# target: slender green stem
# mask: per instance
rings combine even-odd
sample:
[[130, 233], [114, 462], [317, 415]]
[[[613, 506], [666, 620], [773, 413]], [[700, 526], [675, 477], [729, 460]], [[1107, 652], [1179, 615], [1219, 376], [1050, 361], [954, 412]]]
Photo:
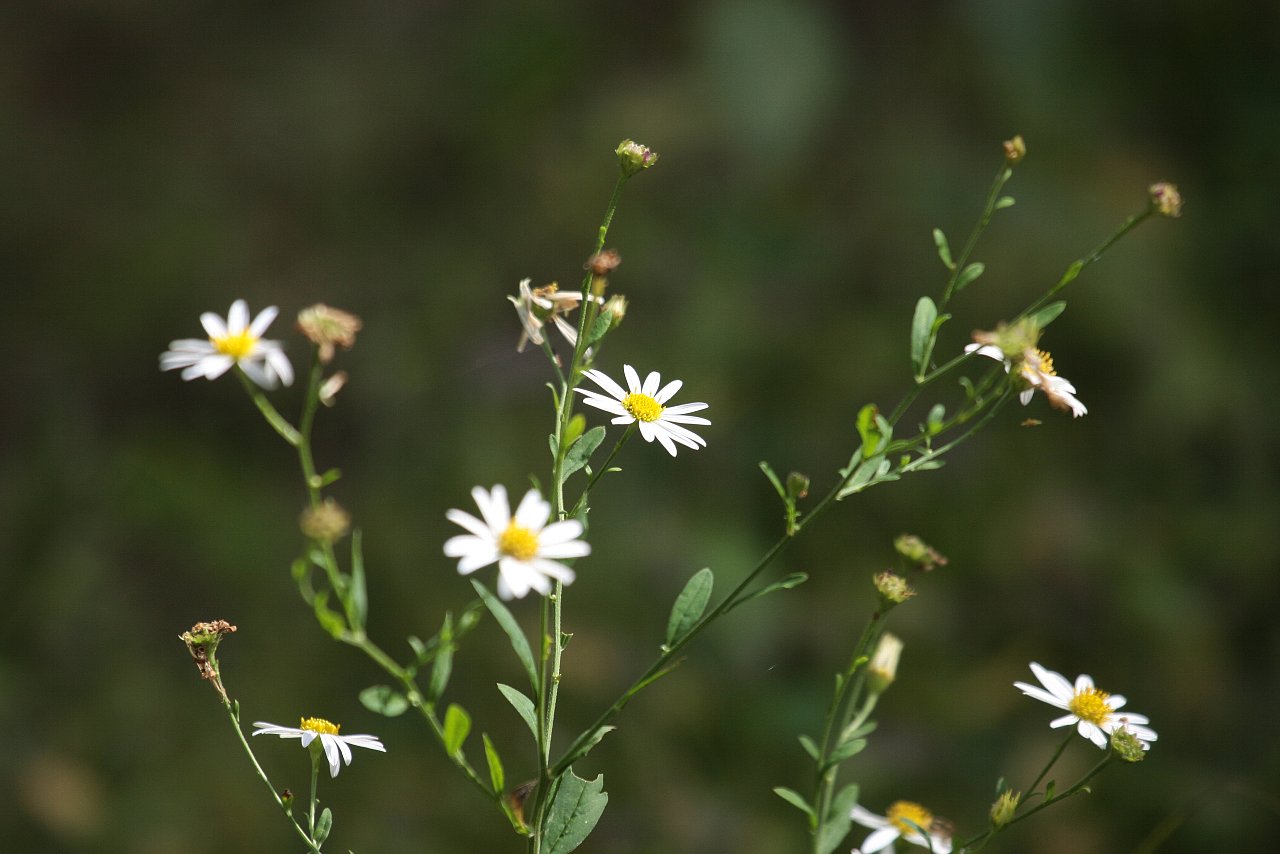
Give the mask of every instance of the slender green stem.
[[966, 266], [969, 258], [980, 237], [989, 224], [1000, 191], [1012, 175], [1012, 168], [1004, 161], [995, 177], [989, 190], [982, 215], [972, 231], [960, 255], [954, 259], [955, 263], [944, 291], [941, 307], [944, 309], [954, 295], [958, 278]]
[[316, 815], [316, 808], [318, 800], [318, 783], [320, 760], [319, 751], [311, 750], [312, 767], [311, 772], [310, 799], [308, 818], [308, 827], [310, 838], [315, 839]]
[[628, 425], [622, 436], [618, 439], [610, 453], [603, 463], [598, 468], [594, 469], [587, 483], [573, 508], [568, 515], [572, 517], [577, 515], [586, 504], [590, 493], [595, 484], [607, 470], [623, 446], [632, 436], [636, 430], [636, 423], [634, 422]]
[[1075, 736], [1075, 732], [1073, 731], [1067, 734], [1057, 748], [1048, 761], [1030, 785], [1024, 791], [1028, 793], [1033, 793], [1059, 759], [1066, 748]]
[[298, 430], [289, 423], [270, 402], [262, 391], [238, 366], [235, 371], [250, 398], [273, 429], [288, 443], [296, 448], [302, 440]]

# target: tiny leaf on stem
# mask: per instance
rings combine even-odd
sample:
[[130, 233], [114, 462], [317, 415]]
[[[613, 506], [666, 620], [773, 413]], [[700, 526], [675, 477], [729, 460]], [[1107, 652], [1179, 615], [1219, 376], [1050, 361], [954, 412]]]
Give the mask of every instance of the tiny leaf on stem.
[[497, 751], [487, 733], [481, 733], [493, 791], [497, 794], [503, 793], [505, 786], [505, 776], [504, 769]]
[[323, 809], [316, 825], [314, 841], [316, 842], [317, 846], [321, 844], [327, 839], [331, 832], [333, 823], [333, 818], [331, 810], [327, 807]]
[[525, 722], [536, 740], [538, 732], [536, 713], [534, 702], [517, 689], [502, 683], [497, 683], [497, 688], [514, 708]]
[[702, 568], [692, 576], [676, 599], [670, 614], [666, 635], [666, 645], [670, 646], [682, 638], [696, 623], [705, 610], [712, 591], [714, 580], [712, 571], [708, 568]]
[[808, 815], [812, 818], [814, 813], [812, 808], [803, 796], [791, 789], [784, 787], [775, 787], [773, 790], [777, 795], [800, 810]]
[[446, 712], [443, 727], [444, 745], [447, 753], [451, 756], [459, 752], [469, 734], [471, 726], [471, 719], [467, 712], [457, 704], [450, 704]]
[[952, 258], [947, 238], [941, 229], [935, 228], [933, 231], [933, 237], [937, 250], [938, 255], [943, 264], [950, 270], [955, 270], [955, 264]]
[[937, 309], [932, 299], [926, 296], [921, 298], [917, 303], [912, 323], [910, 344], [912, 364], [917, 376], [924, 375], [926, 368], [925, 361], [929, 343], [934, 329], [934, 323], [937, 318]]
[[955, 290], [957, 293], [984, 273], [985, 269], [985, 265], [980, 262], [973, 262], [965, 267], [956, 279]]
[[357, 697], [364, 707], [372, 712], [389, 717], [395, 717], [404, 713], [409, 707], [409, 701], [405, 696], [386, 685], [375, 685], [362, 690]]
[[859, 789], [856, 784], [850, 784], [840, 791], [833, 800], [820, 830], [816, 850], [821, 854], [829, 854], [837, 848], [848, 833], [852, 823], [851, 812], [858, 799]]

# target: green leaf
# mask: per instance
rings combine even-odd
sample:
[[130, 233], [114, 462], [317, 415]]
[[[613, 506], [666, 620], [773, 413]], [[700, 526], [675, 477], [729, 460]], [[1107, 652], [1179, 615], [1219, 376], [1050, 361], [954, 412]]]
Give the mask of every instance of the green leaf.
[[319, 484], [321, 488], [328, 486], [340, 479], [341, 475], [341, 471], [336, 468], [330, 468], [320, 476]]
[[606, 432], [604, 426], [597, 426], [586, 432], [571, 446], [566, 454], [561, 471], [561, 484], [572, 474], [583, 467], [602, 442]]
[[812, 818], [814, 815], [814, 811], [803, 796], [791, 789], [784, 787], [774, 787], [773, 791], [781, 798], [794, 806]]
[[866, 739], [856, 738], [845, 741], [839, 745], [829, 756], [824, 766], [825, 770], [850, 758], [865, 749], [867, 743]]
[[532, 700], [517, 689], [502, 683], [497, 683], [497, 688], [514, 708], [525, 722], [536, 740], [538, 736], [538, 730], [535, 706]]
[[784, 502], [788, 502], [788, 496], [785, 488], [781, 481], [767, 461], [760, 461], [759, 467], [774, 487], [777, 492]]
[[1016, 201], [1012, 196], [1002, 196], [994, 203], [994, 210], [998, 210], [1010, 207], [1014, 205]]
[[361, 629], [365, 625], [368, 607], [366, 579], [363, 561], [362, 546], [362, 534], [359, 528], [352, 531], [351, 550], [352, 571], [350, 586], [348, 591], [350, 606], [354, 619], [354, 629]]
[[955, 270], [955, 264], [952, 258], [947, 238], [941, 229], [935, 228], [933, 231], [933, 237], [937, 250], [938, 256], [944, 265], [950, 270]]
[[313, 602], [313, 607], [316, 617], [322, 628], [335, 639], [341, 639], [346, 631], [346, 624], [344, 618], [340, 614], [328, 607], [327, 602], [330, 591], [323, 591], [316, 595]]
[[808, 573], [799, 572], [790, 574], [782, 579], [769, 584], [749, 594], [743, 596], [734, 603], [732, 607], [735, 608], [747, 602], [780, 590], [791, 589], [798, 586], [808, 580]]
[[508, 636], [513, 650], [524, 667], [534, 692], [538, 692], [538, 678], [533, 656], [528, 642], [510, 611], [478, 581], [472, 579], [472, 585], [496, 620]]
[[980, 262], [974, 262], [967, 265], [961, 272], [956, 279], [955, 292], [958, 293], [965, 287], [983, 274], [985, 270], [985, 265]]
[[848, 833], [852, 823], [851, 812], [857, 802], [859, 791], [857, 784], [850, 784], [840, 791], [832, 801], [829, 811], [822, 825], [816, 847], [819, 854], [829, 854], [837, 848]]
[[707, 567], [696, 572], [688, 581], [674, 603], [669, 618], [665, 644], [669, 647], [678, 641], [694, 626], [705, 610], [712, 591], [714, 580], [712, 571]]
[[606, 312], [602, 312], [594, 320], [587, 336], [586, 345], [592, 345], [601, 339], [609, 330], [613, 321], [613, 314]]
[[927, 417], [926, 426], [926, 431], [931, 435], [935, 435], [941, 431], [945, 417], [945, 406], [939, 403], [934, 405], [930, 410]]
[[457, 704], [450, 704], [446, 711], [443, 726], [444, 745], [447, 753], [451, 756], [459, 752], [471, 730], [471, 719], [467, 712]]
[[884, 419], [879, 415], [878, 407], [874, 404], [866, 404], [860, 409], [856, 422], [856, 428], [862, 442], [862, 458], [866, 460], [876, 455], [887, 444], [892, 432], [890, 427], [887, 433], [882, 431], [881, 424], [888, 426]]
[[610, 732], [614, 731], [617, 727], [610, 725], [606, 725], [597, 729], [588, 737], [584, 739], [568, 754], [561, 761], [569, 765], [585, 756]]
[[593, 830], [608, 803], [608, 795], [603, 790], [603, 774], [599, 775], [592, 781], [581, 780], [571, 769], [561, 776], [548, 812], [543, 834], [543, 850], [549, 854], [567, 854], [577, 848]]
[[895, 479], [886, 477], [892, 463], [881, 454], [863, 461], [859, 466], [852, 477], [843, 489], [838, 493], [837, 498], [842, 499], [848, 495], [857, 493], [873, 485], [883, 479]]
[[1070, 265], [1062, 277], [1057, 287], [1060, 288], [1073, 281], [1078, 277], [1084, 266], [1085, 262], [1082, 260], [1077, 260]]
[[451, 612], [446, 612], [442, 627], [435, 639], [434, 659], [426, 693], [428, 701], [433, 703], [443, 694], [451, 675], [454, 646], [452, 642], [452, 619]]
[[920, 298], [917, 304], [912, 322], [910, 343], [912, 364], [917, 376], [923, 375], [926, 367], [925, 360], [938, 312], [936, 306], [930, 297], [925, 296]]
[[548, 434], [549, 449], [553, 460], [557, 457], [559, 450], [555, 434]]
[[1049, 304], [1040, 309], [1029, 317], [1030, 321], [1035, 324], [1037, 328], [1042, 329], [1054, 321], [1066, 308], [1066, 301], [1058, 301]]
[[333, 818], [331, 810], [327, 807], [323, 809], [316, 825], [314, 840], [318, 846], [324, 842], [331, 833], [333, 822]]
[[375, 685], [362, 690], [357, 697], [364, 707], [372, 712], [388, 717], [397, 717], [409, 709], [410, 703], [406, 697], [389, 686], [383, 685]]
[[817, 745], [811, 738], [806, 735], [800, 735], [799, 740], [802, 747], [809, 756], [816, 762], [819, 757], [819, 751]]
[[572, 416], [568, 424], [563, 437], [563, 441], [566, 448], [572, 445], [574, 441], [580, 437], [585, 430], [586, 424], [586, 417], [580, 413]]
[[505, 788], [505, 775], [502, 763], [494, 746], [487, 733], [481, 733], [492, 786], [495, 793], [502, 793]]

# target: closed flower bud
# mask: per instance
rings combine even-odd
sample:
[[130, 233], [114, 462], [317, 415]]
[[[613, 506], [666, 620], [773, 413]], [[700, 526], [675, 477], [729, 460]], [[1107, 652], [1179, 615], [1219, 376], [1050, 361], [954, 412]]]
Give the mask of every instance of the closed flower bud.
[[1123, 761], [1133, 763], [1140, 762], [1145, 758], [1146, 750], [1142, 741], [1125, 727], [1121, 726], [1112, 732], [1110, 738], [1110, 746], [1113, 752]]
[[325, 379], [318, 390], [318, 400], [327, 407], [331, 407], [335, 405], [337, 393], [344, 387], [348, 379], [346, 371], [339, 371]]
[[788, 497], [793, 500], [802, 499], [808, 496], [811, 481], [808, 476], [799, 472], [794, 471], [788, 474], [786, 481], [786, 492]]
[[628, 302], [624, 296], [620, 294], [615, 294], [606, 301], [601, 310], [602, 314], [607, 314], [610, 318], [610, 330], [616, 329], [620, 325], [624, 318], [628, 307]]
[[939, 566], [945, 566], [948, 562], [947, 558], [921, 540], [918, 536], [907, 534], [902, 534], [894, 540], [895, 551], [924, 571], [929, 571]]
[[1011, 165], [1017, 163], [1026, 156], [1026, 146], [1023, 138], [1019, 135], [1015, 135], [1012, 139], [1004, 141], [1003, 145], [1006, 162]]
[[894, 634], [886, 633], [881, 637], [868, 666], [868, 689], [873, 695], [883, 693], [894, 681], [904, 643]]

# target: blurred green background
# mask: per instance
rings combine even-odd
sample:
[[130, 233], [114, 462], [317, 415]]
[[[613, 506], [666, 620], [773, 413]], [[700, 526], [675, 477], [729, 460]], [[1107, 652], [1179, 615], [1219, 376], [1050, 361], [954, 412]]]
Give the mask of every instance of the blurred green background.
[[[580, 772], [604, 772], [611, 803], [584, 852], [778, 852], [803, 850], [801, 819], [769, 789], [808, 786], [797, 733], [818, 731], [831, 683], [873, 603], [869, 577], [892, 563], [891, 537], [915, 531], [952, 558], [892, 620], [907, 644], [899, 681], [879, 706], [880, 732], [850, 768], [873, 811], [901, 797], [922, 801], [969, 833], [981, 827], [998, 775], [1024, 785], [1056, 742], [1050, 710], [1013, 690], [1032, 660], [1125, 694], [1161, 735], [1147, 763], [1103, 776], [1094, 792], [1016, 828], [991, 851], [1272, 851], [1280, 816], [1280, 749], [1269, 727], [1280, 712], [1275, 348], [1280, 18], [1273, 4], [976, 0], [882, 4], [723, 0], [695, 3], [163, 3], [67, 1], [0, 8], [0, 137], [8, 377], [0, 403], [0, 555], [6, 616], [0, 627], [1, 835], [8, 850], [66, 852], [281, 851], [293, 846], [176, 635], [198, 619], [228, 618], [241, 629], [222, 649], [226, 682], [249, 722], [321, 715], [386, 741], [321, 790], [337, 817], [333, 845], [369, 853], [523, 851], [497, 814], [455, 774], [414, 718], [378, 719], [355, 700], [379, 675], [359, 654], [326, 639], [289, 580], [302, 497], [291, 456], [230, 380], [185, 383], [155, 366], [169, 339], [199, 335], [198, 315], [241, 298], [283, 310], [272, 335], [305, 352], [288, 319], [321, 300], [364, 317], [358, 348], [339, 359], [353, 380], [318, 426], [319, 463], [346, 472], [334, 491], [365, 531], [374, 637], [395, 652], [471, 597], [440, 548], [471, 486], [546, 477], [547, 367], [537, 352], [515, 355], [518, 327], [506, 298], [520, 280], [576, 282], [616, 172], [611, 148], [631, 136], [661, 152], [661, 164], [628, 185], [609, 242], [625, 259], [612, 284], [633, 306], [600, 362], [616, 375], [623, 361], [687, 381], [682, 399], [710, 402], [709, 448], [670, 459], [657, 446], [631, 445], [594, 501], [591, 557], [570, 592], [561, 731], [584, 727], [655, 655], [671, 601], [692, 570], [711, 565], [726, 588], [777, 535], [780, 509], [755, 463], [808, 472], [821, 491], [847, 457], [860, 404], [892, 405], [910, 380], [906, 338], [914, 301], [945, 281], [928, 235], [936, 225], [962, 243], [1009, 135], [1023, 133], [1031, 152], [1008, 188], [1019, 204], [999, 215], [977, 255], [988, 273], [959, 298], [939, 355], [1017, 311], [1144, 201], [1152, 180], [1177, 181], [1187, 201], [1184, 218], [1147, 223], [1065, 292], [1072, 306], [1043, 340], [1091, 410], [1075, 422], [1037, 402], [1005, 414], [940, 470], [855, 496], [814, 527], [776, 569], [811, 573], [806, 586], [742, 608], [700, 639], [682, 669], [632, 703]], [[500, 744], [513, 783], [534, 775], [523, 726], [492, 686], [519, 673], [498, 631], [487, 621], [459, 654], [451, 693]], [[294, 745], [257, 745], [273, 780], [303, 791], [307, 761]], [[1068, 771], [1097, 757], [1083, 741], [1067, 754]]]

